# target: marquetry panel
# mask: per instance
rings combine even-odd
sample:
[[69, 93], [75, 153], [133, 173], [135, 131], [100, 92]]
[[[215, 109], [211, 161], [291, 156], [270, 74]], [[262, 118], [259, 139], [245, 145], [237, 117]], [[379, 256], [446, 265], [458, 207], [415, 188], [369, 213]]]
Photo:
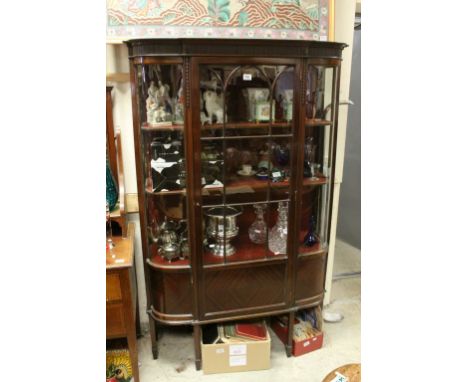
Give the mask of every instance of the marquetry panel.
[[151, 285], [152, 283], [153, 298], [152, 305], [158, 312], [166, 314], [192, 314], [192, 289], [190, 281], [190, 273], [169, 273], [152, 270]]
[[297, 274], [295, 290], [295, 301], [313, 297], [323, 293], [324, 287], [324, 277], [325, 255], [321, 255], [302, 257], [298, 259]]
[[218, 270], [205, 270], [204, 281], [204, 289], [205, 301], [204, 312], [208, 313], [247, 309], [254, 307], [264, 307], [277, 304], [285, 303], [286, 299], [285, 279], [286, 273], [286, 264], [279, 264], [245, 268], [228, 269]]

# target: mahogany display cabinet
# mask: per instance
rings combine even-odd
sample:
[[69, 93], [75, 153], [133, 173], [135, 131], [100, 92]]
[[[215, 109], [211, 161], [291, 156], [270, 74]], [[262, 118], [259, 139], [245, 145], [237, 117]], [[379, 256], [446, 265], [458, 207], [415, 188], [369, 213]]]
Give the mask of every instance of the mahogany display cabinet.
[[[323, 300], [334, 182], [341, 55], [346, 44], [329, 42], [250, 40], [157, 39], [128, 41], [140, 218], [153, 355], [157, 359], [157, 324], [193, 326], [196, 367], [201, 367], [201, 333], [205, 324], [289, 314], [291, 325], [296, 311], [322, 304]], [[287, 356], [291, 354], [292, 334], [290, 329], [286, 349]]]

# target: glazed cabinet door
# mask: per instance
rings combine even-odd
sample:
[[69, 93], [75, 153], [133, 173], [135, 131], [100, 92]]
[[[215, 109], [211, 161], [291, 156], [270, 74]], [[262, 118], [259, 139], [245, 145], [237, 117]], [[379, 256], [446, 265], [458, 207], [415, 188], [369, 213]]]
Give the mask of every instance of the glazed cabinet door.
[[292, 186], [297, 178], [297, 113], [299, 60], [292, 60], [193, 58], [192, 109], [193, 128], [195, 132], [194, 145], [195, 170], [194, 183], [197, 223], [197, 263], [200, 278], [199, 299], [201, 319], [219, 318], [228, 315], [242, 315], [284, 308], [288, 305], [288, 286], [294, 223], [292, 217], [295, 200]]
[[333, 66], [306, 61], [304, 72], [306, 90], [303, 108], [303, 145], [299, 154], [302, 167], [298, 188], [300, 195], [298, 199], [296, 265], [297, 273], [295, 284], [295, 300], [296, 304], [319, 303], [323, 297], [326, 260], [328, 246], [330, 225], [336, 139], [336, 110], [337, 104], [339, 68], [338, 63]]
[[134, 95], [134, 118], [138, 177], [143, 247], [146, 264], [146, 281], [152, 313], [157, 317], [168, 321], [189, 320], [193, 318], [193, 294], [188, 205], [189, 201], [187, 166], [187, 143], [188, 129], [186, 121], [185, 84], [184, 60], [177, 58], [155, 58], [147, 57], [135, 64], [132, 71], [134, 78], [132, 83]]

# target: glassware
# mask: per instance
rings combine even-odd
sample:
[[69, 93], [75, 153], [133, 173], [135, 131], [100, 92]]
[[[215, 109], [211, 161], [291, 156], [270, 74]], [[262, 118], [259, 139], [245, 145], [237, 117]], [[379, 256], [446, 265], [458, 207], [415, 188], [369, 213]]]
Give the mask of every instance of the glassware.
[[276, 225], [270, 230], [269, 234], [268, 243], [270, 251], [276, 255], [281, 254], [287, 254], [287, 246], [288, 224], [288, 202], [279, 202], [278, 209], [278, 219]]
[[253, 224], [249, 228], [249, 237], [251, 241], [257, 244], [261, 244], [266, 242], [267, 232], [267, 227], [266, 223], [264, 219], [264, 213], [266, 208], [266, 204], [256, 204], [254, 206], [256, 215], [256, 219]]
[[106, 160], [106, 200], [110, 210], [113, 210], [118, 200], [118, 188], [115, 180], [110, 168], [108, 160]]
[[314, 163], [315, 157], [316, 147], [317, 147], [313, 142], [313, 137], [310, 137], [306, 138], [305, 146], [304, 167], [304, 176], [309, 178], [315, 176], [316, 164]]
[[315, 220], [313, 215], [311, 215], [309, 223], [309, 229], [307, 233], [304, 238], [303, 243], [306, 246], [311, 247], [317, 243], [317, 239], [315, 233]]
[[288, 145], [283, 144], [279, 144], [274, 146], [274, 153], [275, 159], [278, 165], [283, 166], [287, 166], [289, 163], [290, 155], [290, 151]]

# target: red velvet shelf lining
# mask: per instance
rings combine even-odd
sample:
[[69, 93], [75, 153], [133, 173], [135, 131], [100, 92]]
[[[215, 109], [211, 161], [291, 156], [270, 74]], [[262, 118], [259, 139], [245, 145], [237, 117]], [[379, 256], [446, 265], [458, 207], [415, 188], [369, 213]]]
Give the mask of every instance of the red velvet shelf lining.
[[[268, 244], [256, 244], [251, 241], [247, 233], [241, 233], [240, 235], [230, 241], [230, 243], [235, 247], [235, 253], [230, 256], [226, 256], [226, 263], [232, 263], [242, 261], [250, 261], [261, 260], [267, 258], [279, 258], [287, 256], [285, 255], [274, 255], [268, 248]], [[203, 257], [204, 264], [220, 264], [224, 263], [224, 257], [216, 256], [205, 250]]]
[[301, 254], [310, 254], [321, 251], [321, 244], [319, 240], [317, 238], [318, 242], [311, 247], [303, 245], [304, 238], [308, 232], [308, 230], [301, 230], [300, 232], [298, 253]]

